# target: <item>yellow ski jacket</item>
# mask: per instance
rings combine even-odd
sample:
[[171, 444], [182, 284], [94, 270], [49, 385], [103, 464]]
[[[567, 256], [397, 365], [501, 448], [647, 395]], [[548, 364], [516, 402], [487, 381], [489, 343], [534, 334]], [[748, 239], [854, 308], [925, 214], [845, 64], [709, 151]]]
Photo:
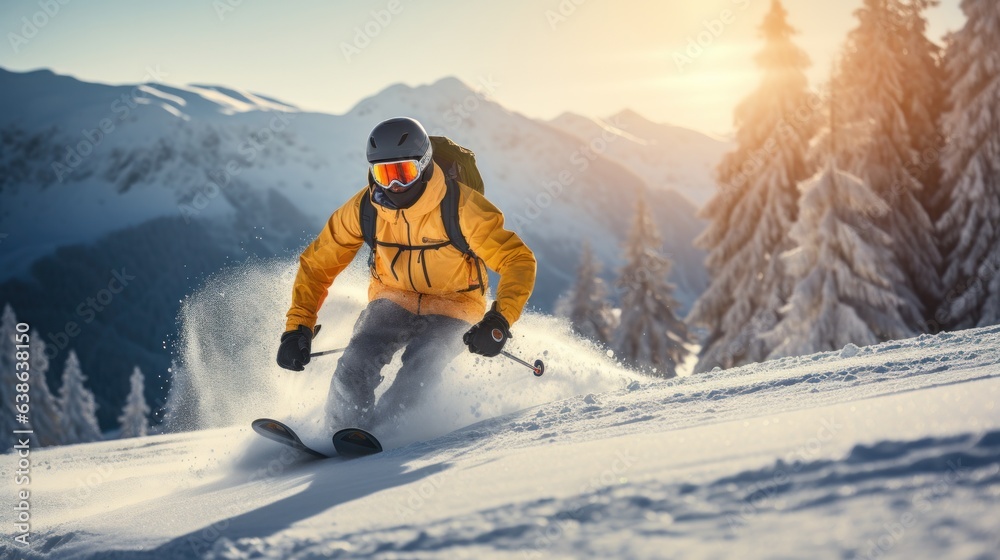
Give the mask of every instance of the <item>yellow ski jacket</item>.
[[[481, 194], [460, 183], [459, 222], [470, 248], [481, 260], [471, 259], [451, 245], [431, 250], [405, 250], [379, 245], [376, 249], [368, 300], [388, 299], [416, 314], [439, 314], [474, 323], [482, 318], [486, 310], [485, 291], [488, 280], [483, 264], [501, 275], [496, 293], [497, 309], [511, 325], [518, 320], [534, 286], [537, 265], [534, 255], [516, 234], [504, 228], [504, 215]], [[372, 195], [366, 186], [334, 213], [318, 236], [301, 254], [299, 269], [294, 283], [291, 307], [287, 314], [286, 330], [295, 330], [300, 324], [313, 329], [320, 308], [334, 279], [348, 266], [364, 243], [360, 222], [360, 204], [363, 197]], [[394, 210], [372, 203], [377, 211], [376, 238], [381, 242], [413, 246], [441, 243], [448, 240], [439, 208], [447, 189], [442, 169], [437, 164], [424, 192], [410, 208]]]

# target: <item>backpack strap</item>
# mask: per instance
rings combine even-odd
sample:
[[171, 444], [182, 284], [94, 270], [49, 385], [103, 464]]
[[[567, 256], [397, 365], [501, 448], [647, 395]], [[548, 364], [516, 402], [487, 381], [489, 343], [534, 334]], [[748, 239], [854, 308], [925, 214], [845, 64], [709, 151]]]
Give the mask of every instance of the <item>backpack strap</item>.
[[377, 212], [369, 196], [365, 196], [361, 198], [360, 209], [360, 226], [364, 242], [373, 250], [376, 244], [375, 235], [376, 228]]
[[459, 210], [461, 192], [458, 183], [451, 176], [446, 176], [445, 182], [447, 187], [445, 195], [441, 203], [441, 213], [444, 226], [447, 235], [452, 245], [465, 255], [474, 258], [478, 258], [471, 249], [461, 229], [460, 223]]
[[484, 294], [486, 290], [486, 284], [483, 278], [481, 260], [471, 248], [461, 229], [459, 211], [461, 192], [458, 182], [452, 176], [446, 176], [446, 193], [441, 203], [441, 212], [444, 228], [451, 244], [468, 258], [473, 260], [478, 276], [478, 286], [470, 286], [469, 291], [478, 289]]
[[368, 180], [369, 185], [367, 195], [361, 198], [359, 216], [360, 227], [364, 241], [373, 251], [376, 245], [375, 233], [376, 229], [377, 213], [371, 200], [372, 190], [374, 186], [374, 179], [369, 171]]
[[[367, 194], [361, 198], [359, 212], [359, 222], [364, 242], [369, 248], [368, 264], [372, 275], [377, 278], [375, 266], [375, 252], [377, 241], [375, 236], [377, 219], [377, 212], [371, 200], [371, 186]], [[371, 184], [371, 177], [369, 173], [369, 179]]]

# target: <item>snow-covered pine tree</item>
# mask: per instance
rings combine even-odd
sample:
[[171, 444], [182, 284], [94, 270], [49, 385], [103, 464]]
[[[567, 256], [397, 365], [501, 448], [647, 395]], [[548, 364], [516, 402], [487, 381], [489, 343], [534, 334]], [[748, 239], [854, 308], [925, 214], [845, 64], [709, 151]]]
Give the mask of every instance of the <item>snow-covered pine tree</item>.
[[0, 319], [0, 400], [0, 444], [0, 453], [10, 450], [14, 442], [13, 430], [28, 430], [28, 426], [16, 422], [15, 396], [16, 392], [16, 386], [19, 382], [16, 376], [15, 338], [17, 321], [15, 313], [9, 304], [5, 304]]
[[150, 410], [146, 402], [144, 394], [144, 377], [139, 367], [135, 367], [130, 379], [131, 388], [121, 415], [119, 419], [121, 430], [120, 437], [125, 438], [146, 436], [149, 431], [148, 417]]
[[864, 181], [837, 169], [832, 157], [825, 170], [804, 184], [799, 207], [799, 218], [789, 234], [798, 246], [783, 255], [788, 271], [796, 281], [794, 291], [779, 323], [767, 336], [775, 346], [770, 358], [808, 354], [839, 349], [850, 343], [863, 346], [891, 339], [904, 338], [912, 334], [897, 310], [901, 303], [893, 288], [894, 283], [902, 281], [902, 274], [895, 265], [891, 238], [880, 229], [870, 226], [867, 213], [872, 209], [887, 210], [886, 204]]
[[62, 424], [65, 443], [69, 444], [90, 442], [100, 440], [102, 436], [96, 418], [96, 403], [93, 393], [84, 385], [86, 378], [83, 374], [76, 353], [71, 350], [68, 355], [62, 377], [62, 385], [59, 391], [59, 404], [63, 413]]
[[64, 443], [62, 413], [57, 400], [50, 390], [46, 378], [50, 364], [46, 352], [46, 344], [37, 331], [32, 331], [31, 336], [32, 349], [30, 361], [30, 367], [31, 427], [38, 443], [42, 446], [60, 445]]
[[911, 130], [907, 112], [907, 85], [916, 66], [907, 57], [906, 11], [901, 0], [864, 0], [863, 6], [855, 12], [860, 24], [849, 35], [840, 79], [847, 101], [846, 117], [853, 122], [852, 130], [864, 129], [863, 137], [853, 139], [863, 155], [849, 168], [889, 205], [885, 208], [873, 206], [869, 209], [870, 219], [891, 236], [897, 261], [904, 272], [903, 280], [895, 286], [897, 294], [906, 303], [900, 311], [910, 328], [918, 332], [928, 329], [928, 310], [941, 296], [941, 282], [938, 268], [941, 262], [931, 220], [919, 197], [924, 186], [918, 177], [920, 157], [913, 147], [922, 143], [913, 137], [922, 131]]
[[595, 258], [589, 244], [585, 242], [581, 251], [580, 263], [577, 270], [577, 278], [575, 284], [560, 302], [558, 314], [567, 317], [576, 333], [595, 342], [606, 344], [610, 341], [614, 319], [607, 297], [607, 287], [600, 277], [601, 265]]
[[673, 296], [674, 287], [667, 279], [673, 264], [659, 249], [662, 239], [644, 202], [640, 201], [635, 222], [625, 248], [625, 264], [616, 283], [616, 288], [621, 291], [621, 321], [613, 336], [613, 346], [617, 357], [626, 364], [648, 370], [660, 377], [671, 378], [676, 376], [676, 368], [688, 354], [686, 344], [691, 340], [686, 325], [674, 315], [678, 305]]
[[994, 0], [963, 0], [961, 6], [968, 19], [964, 27], [949, 37], [946, 63], [951, 111], [944, 118], [944, 125], [949, 141], [944, 158], [945, 183], [950, 189], [950, 205], [937, 224], [948, 258], [943, 280], [947, 291], [937, 317], [944, 328], [959, 329], [1000, 323], [1000, 4]]
[[762, 335], [776, 324], [779, 311], [791, 293], [791, 283], [785, 274], [779, 255], [792, 247], [787, 233], [796, 219], [798, 194], [797, 184], [812, 174], [806, 154], [819, 118], [818, 97], [809, 92], [804, 70], [810, 64], [807, 55], [791, 41], [795, 31], [789, 24], [781, 2], [774, 0], [761, 28], [765, 46], [755, 59], [763, 72], [761, 86], [737, 107], [735, 115], [737, 149], [725, 157], [718, 170], [720, 191], [703, 209], [701, 216], [711, 222], [695, 244], [709, 252], [706, 262], [712, 281], [695, 304], [687, 322], [704, 326], [709, 330], [696, 370], [706, 371], [716, 367], [727, 368], [765, 359], [772, 349]]
[[939, 0], [910, 0], [901, 6], [902, 16], [900, 23], [902, 27], [904, 52], [903, 57], [905, 80], [903, 110], [911, 136], [912, 146], [918, 160], [910, 166], [914, 175], [923, 187], [918, 194], [918, 198], [933, 222], [940, 217], [946, 203], [945, 191], [942, 187], [940, 159], [945, 142], [941, 122], [947, 101], [945, 86], [946, 80], [942, 62], [942, 48], [927, 37], [928, 22], [925, 14], [928, 9], [939, 4]]

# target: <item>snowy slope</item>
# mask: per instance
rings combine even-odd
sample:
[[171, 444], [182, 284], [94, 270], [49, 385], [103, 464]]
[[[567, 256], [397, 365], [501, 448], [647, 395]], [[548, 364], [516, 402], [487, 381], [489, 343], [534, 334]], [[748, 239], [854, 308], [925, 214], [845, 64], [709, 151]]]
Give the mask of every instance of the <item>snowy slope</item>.
[[[446, 388], [401, 432], [383, 435], [390, 448], [382, 455], [351, 461], [308, 462], [252, 434], [246, 425], [33, 452], [34, 546], [23, 558], [734, 558], [994, 558], [1000, 544], [1000, 328], [979, 329], [771, 362], [664, 382], [637, 380], [547, 318], [533, 315], [521, 329], [517, 351], [526, 355], [550, 350], [547, 376], [538, 380], [506, 362], [474, 363], [471, 358], [457, 361]], [[318, 400], [299, 383], [324, 385], [328, 368], [315, 381], [278, 380], [271, 399], [281, 403], [292, 393], [308, 401]], [[4, 461], [2, 476], [13, 496], [11, 464]], [[474, 421], [475, 408], [507, 413]], [[235, 388], [244, 409], [258, 398]], [[464, 427], [451, 425], [452, 414], [465, 415]]]
[[[258, 94], [210, 85], [176, 87], [153, 83], [136, 86], [111, 86], [89, 83], [43, 71], [16, 73], [0, 69], [0, 231], [12, 232], [9, 251], [0, 256], [0, 279], [24, 272], [32, 261], [67, 243], [89, 243], [108, 233], [163, 217], [203, 219], [245, 235], [246, 225], [266, 226], [263, 236], [274, 239], [275, 249], [296, 249], [305, 239], [289, 240], [278, 234], [318, 230], [329, 214], [365, 183], [363, 138], [377, 122], [396, 115], [416, 116], [432, 133], [445, 134], [477, 150], [490, 195], [540, 256], [539, 284], [533, 304], [548, 310], [571, 279], [582, 237], [589, 238], [609, 271], [620, 265], [619, 247], [640, 194], [652, 200], [665, 240], [665, 250], [675, 258], [679, 300], [687, 307], [706, 284], [702, 253], [691, 248], [691, 241], [704, 227], [692, 205], [672, 190], [653, 189], [619, 162], [601, 153], [581, 152], [582, 141], [547, 124], [510, 111], [454, 77], [423, 86], [393, 85], [365, 100], [343, 115], [308, 113]], [[276, 233], [269, 221], [275, 201], [300, 212], [305, 222]], [[110, 133], [95, 132], [104, 122], [114, 126]]]
[[604, 119], [594, 119], [567, 112], [552, 120], [551, 124], [590, 144], [646, 181], [651, 187], [675, 190], [700, 208], [716, 193], [715, 170], [722, 157], [732, 147], [728, 143], [692, 130], [652, 122], [633, 111], [625, 110]]

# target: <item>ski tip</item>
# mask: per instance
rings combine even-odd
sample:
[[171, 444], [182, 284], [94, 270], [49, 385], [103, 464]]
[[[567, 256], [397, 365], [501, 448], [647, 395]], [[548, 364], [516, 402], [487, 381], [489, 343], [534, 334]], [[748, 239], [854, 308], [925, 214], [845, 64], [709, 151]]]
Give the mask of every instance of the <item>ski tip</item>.
[[383, 449], [381, 444], [375, 436], [359, 428], [346, 428], [336, 432], [333, 437], [333, 444], [338, 454], [347, 457], [357, 457], [369, 455], [381, 452]]
[[282, 422], [266, 418], [262, 418], [253, 421], [251, 425], [254, 431], [258, 434], [268, 439], [293, 448], [317, 458], [327, 458], [330, 456], [315, 450], [304, 444], [296, 433], [289, 427]]
[[265, 418], [260, 418], [252, 422], [251, 426], [254, 431], [261, 433], [280, 434], [290, 438], [294, 437], [293, 432], [284, 424], [276, 420]]

